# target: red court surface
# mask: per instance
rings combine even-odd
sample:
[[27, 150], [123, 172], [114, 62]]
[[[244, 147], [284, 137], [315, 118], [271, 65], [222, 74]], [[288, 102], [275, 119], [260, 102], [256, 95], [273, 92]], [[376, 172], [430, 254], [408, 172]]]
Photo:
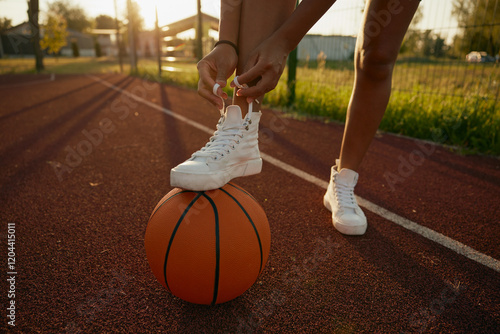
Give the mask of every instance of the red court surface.
[[293, 118], [277, 111], [263, 110], [259, 143], [265, 160], [262, 174], [233, 180], [257, 199], [268, 215], [272, 238], [269, 260], [263, 274], [249, 290], [234, 300], [214, 307], [189, 304], [169, 294], [155, 279], [146, 260], [144, 238], [147, 222], [156, 203], [170, 190], [169, 170], [205, 144], [220, 114], [194, 91], [112, 74], [95, 76], [76, 75], [56, 76], [0, 76], [0, 210], [3, 269], [2, 278], [2, 329], [14, 333], [498, 333], [500, 326], [500, 160], [496, 158], [458, 155], [443, 147], [388, 134], [377, 135], [362, 165], [356, 192], [370, 223], [366, 235], [358, 237], [341, 236], [332, 226], [330, 213], [323, 207], [322, 199], [333, 161], [338, 156], [343, 128], [340, 124]]

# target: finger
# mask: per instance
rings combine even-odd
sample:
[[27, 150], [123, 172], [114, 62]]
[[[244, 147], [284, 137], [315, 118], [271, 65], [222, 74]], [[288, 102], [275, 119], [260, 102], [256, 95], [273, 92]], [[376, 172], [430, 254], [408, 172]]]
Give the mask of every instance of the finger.
[[216, 82], [212, 89], [213, 96], [214, 95], [220, 97], [218, 98], [222, 97], [223, 99], [227, 99], [228, 97], [227, 93], [225, 93], [222, 89], [220, 84]]
[[227, 83], [227, 73], [223, 70], [219, 70], [217, 73], [216, 80], [214, 81], [222, 87], [226, 87]]
[[223, 108], [223, 103], [220, 97], [214, 95], [211, 90], [205, 89], [199, 89], [198, 92], [199, 95], [207, 100], [212, 104], [218, 108], [219, 110]]
[[242, 74], [237, 77], [237, 83], [233, 80], [231, 83], [231, 87], [235, 88], [236, 87], [241, 88], [242, 86], [244, 87], [248, 87], [248, 84], [259, 78], [263, 73], [264, 71], [259, 67], [261, 66], [256, 66], [252, 68], [249, 71]]
[[254, 86], [253, 86], [246, 88], [239, 89], [236, 93], [237, 96], [253, 98], [256, 98], [265, 94], [274, 89], [277, 83], [277, 81], [273, 80], [272, 77], [264, 77]]
[[[211, 103], [221, 107], [222, 109], [222, 103], [218, 97], [214, 99], [214, 95], [209, 93], [211, 92], [213, 93], [212, 87], [218, 85], [224, 87], [226, 83], [224, 80], [223, 85], [213, 80], [214, 75], [215, 77], [215, 72], [211, 66], [206, 62], [202, 61], [198, 63], [198, 69], [200, 78], [198, 88], [199, 95], [205, 98], [211, 102]], [[228, 95], [219, 87], [216, 95], [220, 96], [227, 100]]]
[[221, 98], [213, 94], [213, 88], [208, 88], [201, 79], [200, 79], [198, 83], [198, 94], [220, 109], [222, 109], [223, 105]]
[[207, 62], [201, 61], [200, 61], [197, 66], [200, 78], [200, 79], [206, 87], [212, 87], [214, 86], [216, 82], [213, 78], [216, 74], [214, 70]]
[[234, 80], [230, 83], [232, 88], [237, 88], [235, 87], [241, 88], [241, 86], [248, 86], [251, 82], [259, 77], [263, 73], [262, 66], [259, 66], [258, 59], [258, 55], [252, 55], [246, 63], [241, 74], [235, 78], [236, 82]]
[[212, 91], [214, 95], [218, 96], [218, 89], [220, 88], [220, 84], [216, 83], [213, 87]]

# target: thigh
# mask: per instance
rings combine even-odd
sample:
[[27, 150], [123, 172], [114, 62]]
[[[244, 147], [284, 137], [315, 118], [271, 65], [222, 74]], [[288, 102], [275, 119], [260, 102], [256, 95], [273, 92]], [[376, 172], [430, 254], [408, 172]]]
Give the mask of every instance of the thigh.
[[404, 36], [420, 2], [419, 0], [368, 0], [366, 3], [362, 25], [358, 35], [358, 49], [371, 50], [376, 49], [381, 52], [397, 57]]

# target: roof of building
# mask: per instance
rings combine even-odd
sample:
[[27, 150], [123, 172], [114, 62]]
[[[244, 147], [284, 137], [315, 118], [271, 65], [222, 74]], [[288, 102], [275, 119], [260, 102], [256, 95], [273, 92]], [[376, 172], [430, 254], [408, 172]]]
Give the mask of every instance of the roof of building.
[[[180, 33], [191, 29], [196, 27], [197, 15], [196, 15], [177, 21], [161, 27], [163, 37], [164, 36], [174, 36]], [[210, 29], [218, 31], [219, 27], [219, 19], [214, 17], [207, 14], [202, 13], [202, 23], [210, 23]]]

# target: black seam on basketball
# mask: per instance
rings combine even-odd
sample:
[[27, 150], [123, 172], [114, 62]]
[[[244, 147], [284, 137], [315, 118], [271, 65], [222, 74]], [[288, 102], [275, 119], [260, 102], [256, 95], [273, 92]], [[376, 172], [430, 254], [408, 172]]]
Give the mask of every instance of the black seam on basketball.
[[256, 202], [258, 201], [252, 196], [252, 195], [242, 188], [239, 187], [231, 183], [228, 183], [229, 186], [231, 186], [236, 189], [242, 192], [250, 197]]
[[225, 190], [221, 188], [221, 190], [234, 200], [235, 202], [240, 208], [247, 217], [252, 226], [254, 230], [259, 244], [260, 254], [260, 264], [259, 273], [261, 272], [263, 263], [263, 254], [262, 245], [259, 233], [251, 217], [237, 199]]
[[211, 204], [214, 211], [215, 223], [215, 238], [216, 254], [215, 273], [214, 286], [213, 297], [211, 305], [215, 305], [217, 300], [218, 295], [218, 291], [220, 271], [220, 241], [219, 224], [219, 220], [217, 208], [213, 200], [208, 196], [204, 192], [203, 195], [209, 202]]
[[194, 191], [184, 190], [182, 191], [177, 193], [171, 196], [164, 200], [152, 214], [150, 218], [150, 220], [152, 219], [154, 215], [167, 201], [176, 196], [183, 193], [189, 192], [193, 192]]
[[171, 291], [168, 284], [167, 277], [167, 266], [168, 258], [170, 250], [172, 244], [177, 231], [181, 223], [188, 212], [194, 204], [204, 193], [202, 192], [198, 192], [198, 193], [195, 197], [189, 204], [183, 212], [175, 226], [171, 236], [169, 242], [166, 253], [164, 259], [164, 266], [163, 268], [164, 280], [168, 290]]

